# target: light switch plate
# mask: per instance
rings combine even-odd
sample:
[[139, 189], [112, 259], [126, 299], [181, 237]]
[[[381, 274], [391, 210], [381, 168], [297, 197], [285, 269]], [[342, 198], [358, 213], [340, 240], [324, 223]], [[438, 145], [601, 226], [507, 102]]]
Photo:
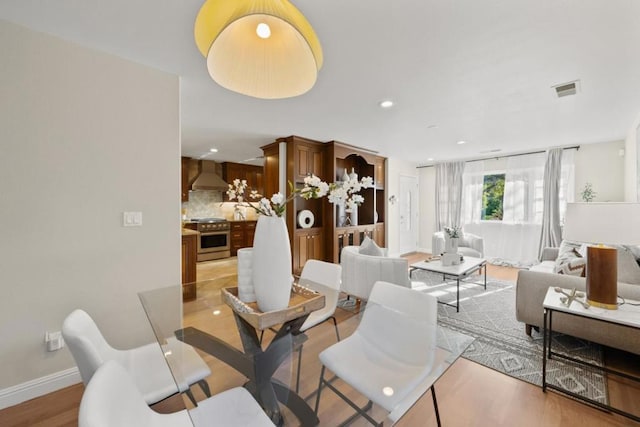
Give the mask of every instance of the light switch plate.
[[123, 212], [123, 226], [127, 227], [132, 226], [142, 226], [142, 212]]

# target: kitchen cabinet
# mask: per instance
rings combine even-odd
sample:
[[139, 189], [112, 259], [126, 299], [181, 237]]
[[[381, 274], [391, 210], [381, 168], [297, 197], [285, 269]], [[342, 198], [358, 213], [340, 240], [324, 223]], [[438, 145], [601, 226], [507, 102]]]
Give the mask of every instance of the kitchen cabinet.
[[181, 157], [181, 202], [187, 202], [189, 199], [189, 192], [191, 189], [194, 182], [200, 173], [201, 172], [201, 168], [198, 160], [193, 159], [186, 157]]
[[252, 247], [255, 233], [256, 221], [231, 221], [230, 226], [230, 246], [231, 256], [237, 256], [238, 249], [248, 247]]
[[198, 232], [191, 230], [183, 229], [182, 236], [181, 256], [182, 270], [182, 287], [183, 301], [195, 300], [197, 295], [196, 282], [197, 240]]
[[324, 260], [324, 245], [323, 230], [320, 228], [310, 228], [306, 229], [299, 229], [294, 233], [295, 239], [295, 247], [298, 249], [293, 252], [293, 271], [295, 275], [299, 275], [308, 259], [313, 259]]
[[[238, 179], [242, 180], [245, 179], [250, 190], [255, 190], [260, 194], [264, 195], [264, 172], [262, 166], [249, 165], [230, 162], [222, 162], [222, 177], [228, 184], [232, 184], [234, 179]], [[223, 194], [223, 200], [228, 202], [228, 197], [224, 191]]]

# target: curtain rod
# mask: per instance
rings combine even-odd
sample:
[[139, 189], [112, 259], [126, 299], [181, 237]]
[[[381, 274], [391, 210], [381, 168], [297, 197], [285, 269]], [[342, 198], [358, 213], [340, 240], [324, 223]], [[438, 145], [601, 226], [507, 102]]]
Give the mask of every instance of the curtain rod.
[[[547, 150], [540, 150], [536, 151], [521, 153], [504, 155], [500, 156], [494, 156], [476, 159], [469, 160], [465, 160], [465, 162], [475, 162], [487, 160], [514, 157], [526, 155], [538, 154], [547, 152]], [[563, 147], [563, 150], [569, 150], [573, 149], [578, 150], [580, 149], [580, 145], [575, 146]], [[426, 168], [433, 167], [436, 165], [434, 164], [431, 165], [417, 166], [417, 168]]]

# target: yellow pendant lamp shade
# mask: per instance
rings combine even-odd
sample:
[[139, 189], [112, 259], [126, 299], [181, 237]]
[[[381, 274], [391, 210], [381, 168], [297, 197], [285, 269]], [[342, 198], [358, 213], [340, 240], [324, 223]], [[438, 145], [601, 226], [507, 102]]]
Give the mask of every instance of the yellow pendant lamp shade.
[[314, 30], [304, 16], [287, 0], [206, 0], [196, 18], [194, 31], [196, 44], [201, 53], [207, 58], [208, 71], [215, 82], [230, 90], [257, 98], [272, 99], [292, 97], [300, 95], [311, 89], [315, 83], [318, 70], [322, 67], [323, 58], [322, 49]]

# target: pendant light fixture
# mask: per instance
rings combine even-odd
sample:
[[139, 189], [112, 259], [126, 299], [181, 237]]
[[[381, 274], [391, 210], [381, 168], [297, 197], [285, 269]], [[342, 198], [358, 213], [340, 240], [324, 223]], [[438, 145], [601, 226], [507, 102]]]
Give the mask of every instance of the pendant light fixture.
[[207, 0], [200, 9], [195, 22], [194, 32], [196, 45], [200, 51], [207, 59], [207, 66], [210, 76], [220, 85], [230, 90], [257, 98], [272, 99], [293, 97], [303, 94], [312, 88], [323, 62], [322, 48], [313, 28], [299, 10], [286, 0]]

